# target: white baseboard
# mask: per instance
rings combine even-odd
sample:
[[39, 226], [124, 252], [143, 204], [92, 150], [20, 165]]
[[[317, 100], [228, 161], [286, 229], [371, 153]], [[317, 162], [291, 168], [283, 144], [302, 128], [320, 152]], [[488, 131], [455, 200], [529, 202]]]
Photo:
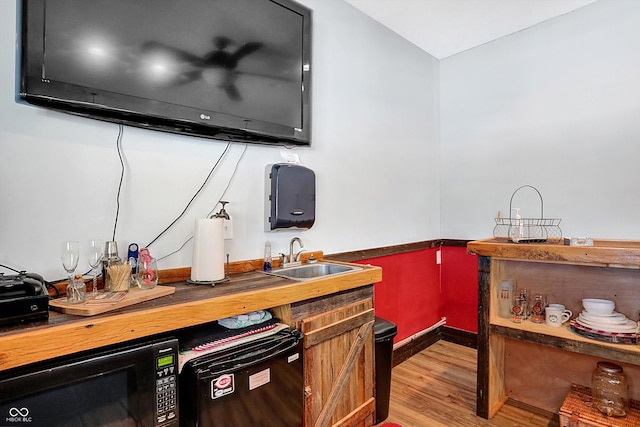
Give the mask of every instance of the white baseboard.
[[437, 328], [446, 324], [446, 317], [442, 317], [440, 321], [426, 329], [423, 330], [394, 344], [393, 349], [395, 350], [407, 344], [428, 333], [432, 331]]

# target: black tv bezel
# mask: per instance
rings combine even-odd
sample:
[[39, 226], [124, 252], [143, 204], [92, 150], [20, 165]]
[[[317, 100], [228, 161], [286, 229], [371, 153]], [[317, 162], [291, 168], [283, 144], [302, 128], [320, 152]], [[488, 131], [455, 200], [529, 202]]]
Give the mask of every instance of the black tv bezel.
[[[311, 67], [312, 37], [312, 11], [292, 0], [264, 0], [278, 5], [302, 16], [303, 20], [302, 83], [300, 98], [302, 113], [302, 128], [296, 128], [223, 113], [156, 101], [60, 82], [43, 80], [43, 61], [33, 59], [43, 57], [44, 9], [47, 0], [20, 0], [20, 43], [18, 47], [20, 62], [19, 97], [30, 104], [79, 116], [153, 130], [211, 139], [257, 144], [311, 146]], [[110, 102], [100, 105], [89, 102], [89, 96], [98, 91]], [[151, 113], [148, 109], [151, 105], [168, 112], [161, 114]], [[140, 103], [148, 108], [130, 109], [130, 103]]]

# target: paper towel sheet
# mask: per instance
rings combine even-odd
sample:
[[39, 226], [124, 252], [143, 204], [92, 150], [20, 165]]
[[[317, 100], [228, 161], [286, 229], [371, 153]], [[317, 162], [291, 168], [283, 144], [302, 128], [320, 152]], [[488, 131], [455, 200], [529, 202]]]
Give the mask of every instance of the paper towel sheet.
[[197, 282], [219, 281], [225, 278], [225, 269], [223, 228], [224, 218], [210, 218], [208, 219], [196, 219], [195, 224], [191, 276], [191, 280]]

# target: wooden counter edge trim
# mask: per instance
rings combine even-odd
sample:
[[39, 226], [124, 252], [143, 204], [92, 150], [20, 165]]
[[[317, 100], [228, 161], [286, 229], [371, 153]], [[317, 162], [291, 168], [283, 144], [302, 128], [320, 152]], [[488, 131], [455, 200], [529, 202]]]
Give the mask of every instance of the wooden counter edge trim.
[[239, 293], [144, 310], [133, 311], [94, 319], [88, 318], [77, 322], [5, 336], [0, 339], [0, 371], [48, 359], [117, 343], [167, 332], [247, 312], [275, 307], [373, 284], [381, 280], [382, 272], [380, 267], [368, 267], [361, 270], [330, 277], [300, 282], [284, 279], [282, 285], [254, 291]]
[[526, 244], [497, 241], [493, 239], [486, 239], [467, 243], [467, 253], [495, 258], [515, 260], [580, 264], [631, 268], [640, 268], [640, 241], [595, 240], [593, 246], [570, 246], [558, 244]]
[[323, 255], [325, 259], [331, 261], [353, 262], [380, 257], [410, 252], [442, 246], [442, 239], [435, 239], [437, 240], [432, 240], [409, 243], [390, 246], [366, 249], [339, 253], [327, 254]]

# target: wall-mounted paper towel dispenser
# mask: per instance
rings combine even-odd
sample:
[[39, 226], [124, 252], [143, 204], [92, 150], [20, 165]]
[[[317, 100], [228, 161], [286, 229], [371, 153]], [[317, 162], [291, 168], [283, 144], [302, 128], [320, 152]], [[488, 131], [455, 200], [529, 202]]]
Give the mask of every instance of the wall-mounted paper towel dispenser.
[[308, 229], [315, 223], [315, 173], [311, 170], [300, 165], [287, 163], [281, 163], [266, 166], [266, 188], [265, 231], [275, 231], [287, 229]]

